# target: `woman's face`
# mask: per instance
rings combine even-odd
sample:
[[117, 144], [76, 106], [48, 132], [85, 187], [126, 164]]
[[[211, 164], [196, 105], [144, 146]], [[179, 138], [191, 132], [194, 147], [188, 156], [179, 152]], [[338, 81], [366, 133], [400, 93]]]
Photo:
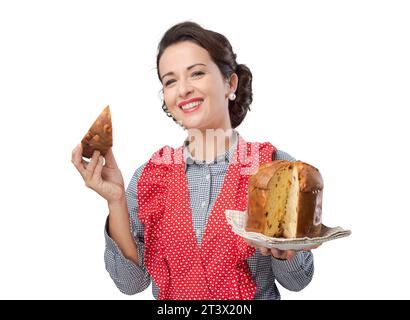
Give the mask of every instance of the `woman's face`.
[[237, 83], [237, 74], [232, 74], [230, 81], [225, 79], [217, 66], [212, 60], [207, 50], [192, 42], [188, 41], [184, 41], [170, 46], [164, 50], [159, 62], [159, 72], [163, 87], [165, 103], [170, 113], [188, 129], [195, 128], [202, 130], [207, 129], [231, 129], [228, 107], [228, 94], [236, 91]]

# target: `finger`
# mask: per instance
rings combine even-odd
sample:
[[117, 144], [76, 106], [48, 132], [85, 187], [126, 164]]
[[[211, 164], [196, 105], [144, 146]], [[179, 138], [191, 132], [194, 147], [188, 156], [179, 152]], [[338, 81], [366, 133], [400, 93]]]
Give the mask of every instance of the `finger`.
[[103, 156], [100, 155], [98, 158], [97, 164], [94, 171], [92, 179], [95, 181], [101, 179], [101, 174], [103, 167], [104, 163], [104, 159]]
[[317, 249], [320, 245], [321, 244], [314, 246], [303, 249], [305, 251], [309, 251], [315, 249]]
[[96, 165], [97, 165], [100, 153], [98, 150], [95, 150], [90, 161], [87, 166], [85, 173], [85, 177], [86, 185], [88, 186], [92, 179]]
[[105, 155], [106, 165], [110, 167], [118, 167], [113, 153], [112, 148], [109, 148]]
[[74, 165], [83, 177], [84, 177], [85, 171], [84, 161], [82, 158], [82, 148], [81, 143], [74, 148], [72, 152], [72, 156], [71, 160]]
[[286, 258], [284, 259], [289, 260], [290, 260], [296, 255], [296, 251], [294, 250], [287, 250], [286, 253]]
[[84, 160], [83, 158], [81, 161], [81, 164], [84, 170], [84, 174], [85, 173], [85, 169], [87, 169], [87, 167], [89, 163], [89, 161]]
[[282, 250], [276, 249], [278, 248], [271, 248], [271, 254], [275, 257], [279, 258], [282, 254]]
[[260, 247], [261, 254], [265, 256], [270, 254], [270, 250], [268, 248]]
[[293, 257], [294, 255], [294, 251], [292, 250], [281, 250], [276, 248], [272, 248], [271, 250], [271, 254], [276, 258], [278, 259], [287, 260]]

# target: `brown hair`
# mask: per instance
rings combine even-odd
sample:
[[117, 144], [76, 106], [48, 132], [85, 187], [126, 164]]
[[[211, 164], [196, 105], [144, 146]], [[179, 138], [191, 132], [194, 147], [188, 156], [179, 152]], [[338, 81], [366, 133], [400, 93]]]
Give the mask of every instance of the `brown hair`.
[[[236, 55], [233, 51], [231, 45], [226, 37], [216, 32], [205, 29], [196, 23], [187, 21], [175, 25], [168, 30], [162, 38], [158, 46], [157, 63], [157, 71], [158, 77], [161, 82], [159, 71], [159, 62], [162, 55], [166, 48], [176, 43], [184, 41], [190, 41], [195, 43], [207, 50], [213, 60], [225, 78], [230, 79], [231, 74], [236, 73], [238, 77], [238, 86], [236, 92], [236, 100], [229, 100], [229, 112], [232, 128], [239, 126], [245, 117], [252, 101], [252, 73], [246, 65], [242, 64], [237, 64], [236, 59]], [[162, 108], [170, 116], [164, 101]]]

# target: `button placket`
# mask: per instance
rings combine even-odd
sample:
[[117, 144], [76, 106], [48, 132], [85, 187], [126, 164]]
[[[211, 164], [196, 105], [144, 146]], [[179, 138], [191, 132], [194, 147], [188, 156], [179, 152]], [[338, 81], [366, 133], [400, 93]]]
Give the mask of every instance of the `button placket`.
[[202, 232], [201, 228], [197, 228], [196, 231], [196, 235], [199, 240]]

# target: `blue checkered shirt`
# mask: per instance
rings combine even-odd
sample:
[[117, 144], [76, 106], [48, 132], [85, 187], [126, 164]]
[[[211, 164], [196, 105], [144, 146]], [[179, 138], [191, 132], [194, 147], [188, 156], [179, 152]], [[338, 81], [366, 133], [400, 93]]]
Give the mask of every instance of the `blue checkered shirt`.
[[[137, 182], [144, 168], [145, 164], [136, 170], [126, 191], [126, 196], [130, 220], [131, 231], [138, 249], [140, 266], [124, 257], [118, 246], [110, 237], [108, 233], [108, 224], [105, 228], [106, 247], [104, 256], [106, 269], [119, 290], [125, 294], [130, 295], [142, 292], [152, 283], [152, 291], [154, 298], [158, 297], [159, 289], [147, 271], [144, 265], [144, 227], [138, 219]], [[186, 143], [184, 150], [185, 167], [193, 219], [194, 228], [198, 244], [200, 244], [211, 210], [220, 190], [231, 159], [236, 150], [237, 140], [231, 148], [213, 162], [196, 161], [189, 152]], [[312, 278], [314, 271], [313, 256], [311, 252], [299, 251], [292, 260], [286, 261], [277, 259], [270, 255], [266, 256], [261, 255], [260, 251], [256, 250], [255, 254], [247, 260], [251, 273], [256, 284], [256, 291], [254, 299], [280, 299], [280, 294], [276, 284], [276, 280], [285, 288], [292, 291], [299, 291], [308, 285]], [[293, 157], [283, 151], [277, 150], [271, 157], [276, 160], [296, 161]]]

